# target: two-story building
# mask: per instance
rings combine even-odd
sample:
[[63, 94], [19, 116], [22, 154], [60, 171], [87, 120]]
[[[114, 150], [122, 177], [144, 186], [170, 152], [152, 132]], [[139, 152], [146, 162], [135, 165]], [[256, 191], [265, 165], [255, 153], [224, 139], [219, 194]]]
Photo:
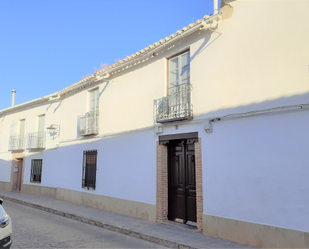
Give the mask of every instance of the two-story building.
[[309, 182], [308, 130], [309, 116], [309, 78], [308, 74], [309, 56], [309, 1], [278, 1], [222, 0], [220, 12], [206, 16], [113, 65], [102, 70], [56, 93], [0, 111], [0, 189], [51, 197], [156, 222], [170, 220], [194, 225], [205, 234], [259, 247], [309, 247]]

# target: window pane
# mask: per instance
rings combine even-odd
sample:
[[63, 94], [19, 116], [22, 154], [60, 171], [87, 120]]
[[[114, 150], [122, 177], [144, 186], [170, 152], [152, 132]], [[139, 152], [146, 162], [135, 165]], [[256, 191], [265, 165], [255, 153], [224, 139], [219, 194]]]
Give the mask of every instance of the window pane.
[[19, 135], [24, 135], [25, 124], [25, 120], [20, 120], [20, 131]]
[[187, 53], [182, 55], [181, 58], [182, 63], [181, 80], [181, 84], [190, 84], [190, 79], [189, 81], [190, 75], [190, 54], [188, 51]]
[[99, 105], [98, 90], [94, 90], [90, 92], [89, 93], [89, 111], [93, 111], [97, 110]]
[[99, 92], [97, 89], [95, 92], [95, 99], [96, 109], [98, 109], [99, 105]]
[[169, 62], [169, 87], [173, 87], [178, 85], [179, 83], [179, 59], [177, 56], [176, 58], [170, 59]]
[[179, 83], [179, 71], [178, 69], [174, 71], [170, 71], [169, 78], [169, 87], [173, 87], [178, 85]]
[[181, 58], [182, 62], [181, 65], [182, 63], [182, 67], [183, 67], [187, 65], [189, 65], [190, 61], [190, 53], [188, 52], [180, 56], [183, 58]]
[[39, 116], [39, 120], [38, 131], [44, 131], [45, 121], [45, 115], [41, 115], [43, 116]]
[[170, 60], [170, 66], [169, 64], [170, 68], [169, 67], [170, 71], [172, 71], [176, 69], [178, 69], [179, 65], [178, 67], [178, 57], [171, 59]]

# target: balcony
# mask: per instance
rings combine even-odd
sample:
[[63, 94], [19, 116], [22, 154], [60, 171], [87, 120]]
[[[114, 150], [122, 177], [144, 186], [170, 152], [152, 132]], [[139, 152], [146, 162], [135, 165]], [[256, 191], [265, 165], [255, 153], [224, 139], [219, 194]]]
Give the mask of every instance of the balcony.
[[39, 131], [41, 132], [28, 133], [27, 136], [27, 149], [44, 149], [45, 147], [45, 132], [43, 131]]
[[93, 135], [97, 135], [99, 132], [99, 111], [91, 111], [89, 112], [88, 112], [84, 115], [80, 117], [80, 123], [79, 134], [82, 136]]
[[157, 123], [171, 122], [185, 120], [193, 118], [193, 108], [191, 104], [191, 97], [192, 85], [184, 84], [169, 89], [169, 94], [165, 97], [158, 99], [154, 101], [154, 105], [155, 119]]
[[9, 151], [11, 151], [24, 150], [25, 148], [25, 136], [23, 135], [18, 135], [16, 136], [10, 136], [9, 139]]

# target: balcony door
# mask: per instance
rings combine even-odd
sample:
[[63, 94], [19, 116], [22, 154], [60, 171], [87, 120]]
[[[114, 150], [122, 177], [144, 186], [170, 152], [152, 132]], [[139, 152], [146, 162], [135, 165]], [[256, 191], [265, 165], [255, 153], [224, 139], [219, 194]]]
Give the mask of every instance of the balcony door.
[[25, 119], [21, 120], [20, 119], [20, 124], [19, 135], [18, 140], [17, 144], [18, 142], [17, 148], [21, 150], [24, 149], [25, 133]]
[[99, 106], [99, 91], [100, 90], [96, 89], [89, 92], [89, 111], [86, 120], [86, 126], [88, 130], [88, 132], [92, 133], [96, 133], [98, 130], [98, 124]]
[[90, 112], [97, 111], [99, 107], [99, 93], [98, 89], [96, 89], [89, 92], [89, 110]]
[[179, 118], [187, 116], [192, 116], [187, 113], [191, 111], [190, 94], [190, 51], [188, 51], [176, 56], [169, 59], [168, 68], [168, 97], [169, 95], [168, 102], [168, 107], [169, 119]]
[[44, 148], [45, 134], [45, 115], [42, 115], [38, 117], [38, 126], [37, 143], [37, 148]]

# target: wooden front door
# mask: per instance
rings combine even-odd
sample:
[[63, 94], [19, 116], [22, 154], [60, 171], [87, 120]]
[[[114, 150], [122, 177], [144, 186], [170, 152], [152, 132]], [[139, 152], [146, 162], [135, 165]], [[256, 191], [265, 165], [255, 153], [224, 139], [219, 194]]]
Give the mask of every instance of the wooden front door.
[[177, 140], [169, 142], [169, 156], [168, 187], [169, 191], [168, 196], [168, 220], [174, 220], [177, 218], [182, 219], [185, 224], [188, 221], [196, 222], [196, 190], [195, 167], [195, 158], [194, 143], [190, 143], [190, 140]]
[[18, 161], [18, 163], [15, 167], [14, 165], [13, 180], [13, 190], [16, 191], [21, 191], [22, 174], [23, 164], [23, 159], [17, 159]]

